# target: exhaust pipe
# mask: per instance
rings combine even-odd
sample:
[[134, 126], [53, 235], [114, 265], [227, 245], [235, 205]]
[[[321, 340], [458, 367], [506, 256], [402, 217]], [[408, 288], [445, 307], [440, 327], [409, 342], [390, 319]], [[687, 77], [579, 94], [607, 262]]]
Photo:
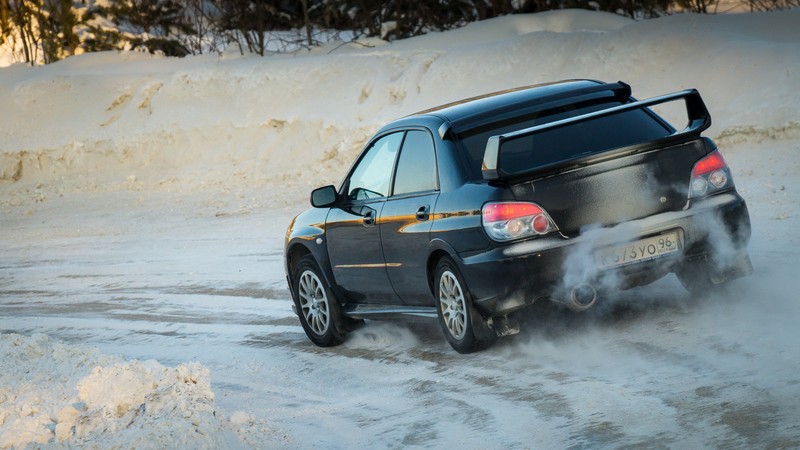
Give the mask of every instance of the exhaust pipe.
[[566, 299], [559, 303], [562, 303], [570, 309], [576, 312], [581, 312], [593, 306], [597, 300], [597, 292], [591, 285], [585, 284], [579, 284], [571, 289]]

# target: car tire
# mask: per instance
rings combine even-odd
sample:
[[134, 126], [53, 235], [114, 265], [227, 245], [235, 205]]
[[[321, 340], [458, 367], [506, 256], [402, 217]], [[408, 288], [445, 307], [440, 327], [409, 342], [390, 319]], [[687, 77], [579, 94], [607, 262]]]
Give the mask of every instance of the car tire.
[[343, 342], [347, 332], [345, 324], [345, 319], [341, 314], [338, 302], [321, 272], [317, 263], [311, 255], [307, 255], [300, 260], [294, 271], [294, 289], [296, 293], [294, 300], [298, 317], [307, 336], [316, 345], [322, 347], [336, 346]]
[[454, 262], [448, 257], [444, 257], [437, 263], [434, 281], [434, 291], [436, 302], [438, 319], [447, 340], [452, 347], [459, 353], [466, 354], [481, 350], [492, 344], [493, 339], [479, 339], [475, 328], [480, 327], [484, 330], [488, 328], [485, 321], [476, 310], [472, 304], [471, 297], [460, 273]]

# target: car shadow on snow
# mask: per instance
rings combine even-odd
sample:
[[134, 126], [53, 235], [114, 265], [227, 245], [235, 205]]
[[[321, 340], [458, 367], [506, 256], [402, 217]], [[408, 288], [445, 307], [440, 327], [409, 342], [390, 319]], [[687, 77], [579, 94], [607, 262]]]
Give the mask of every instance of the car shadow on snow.
[[554, 338], [599, 328], [617, 328], [631, 326], [666, 316], [686, 314], [693, 309], [699, 307], [710, 299], [703, 297], [693, 297], [686, 292], [673, 277], [667, 277], [651, 285], [624, 290], [598, 293], [597, 304], [590, 309], [580, 312], [575, 312], [557, 303], [545, 301], [537, 302], [518, 315], [521, 330], [520, 335], [524, 336], [534, 333]]
[[[651, 285], [601, 295], [594, 307], [582, 312], [574, 312], [556, 303], [545, 301], [538, 302], [516, 315], [520, 325], [520, 334], [497, 340], [492, 348], [504, 348], [526, 342], [533, 338], [556, 341], [594, 332], [599, 329], [613, 332], [643, 325], [665, 326], [680, 320], [681, 316], [694, 313], [722, 299], [723, 295], [713, 295], [694, 297], [686, 293], [675, 278], [670, 276]], [[356, 357], [370, 360], [399, 361], [409, 358], [434, 361], [469, 357], [458, 355], [448, 345], [436, 319], [417, 319], [410, 321], [384, 321], [368, 320], [360, 327], [349, 334], [342, 346], [319, 348], [308, 341], [297, 319], [288, 317], [276, 324], [284, 329], [280, 331], [249, 335], [241, 342], [244, 346], [267, 348], [287, 348], [294, 352], [323, 355]]]

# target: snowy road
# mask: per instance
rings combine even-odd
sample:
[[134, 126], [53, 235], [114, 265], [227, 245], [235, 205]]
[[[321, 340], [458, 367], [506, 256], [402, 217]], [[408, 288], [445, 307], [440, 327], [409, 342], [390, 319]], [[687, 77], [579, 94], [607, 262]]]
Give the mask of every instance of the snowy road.
[[[47, 447], [98, 448], [393, 448], [415, 446], [450, 448], [800, 448], [800, 180], [800, 9], [755, 14], [677, 15], [639, 22], [606, 13], [570, 10], [497, 18], [454, 30], [391, 43], [374, 40], [264, 58], [229, 54], [169, 59], [130, 51], [85, 54], [42, 67], [13, 66], [0, 69], [0, 190], [0, 448], [40, 443]], [[340, 179], [371, 134], [387, 121], [441, 104], [497, 90], [576, 77], [629, 82], [640, 99], [694, 87], [701, 91], [715, 124], [705, 133], [719, 144], [751, 212], [754, 274], [704, 298], [690, 298], [673, 276], [608, 298], [583, 315], [535, 307], [524, 331], [479, 354], [463, 356], [452, 351], [435, 323], [369, 323], [336, 349], [318, 349], [309, 343], [291, 310], [281, 259], [284, 232], [291, 217], [306, 206], [310, 189]]]
[[43, 201], [3, 207], [0, 270], [0, 333], [47, 334], [51, 339], [92, 346], [127, 359], [155, 359], [168, 366], [197, 360], [210, 370], [218, 417], [247, 447], [348, 447], [461, 446], [469, 448], [725, 447], [800, 447], [800, 347], [796, 330], [800, 313], [798, 272], [798, 139], [739, 142], [725, 152], [753, 215], [754, 231], [751, 251], [756, 273], [707, 298], [690, 298], [672, 275], [650, 286], [621, 293], [585, 315], [539, 307], [524, 332], [476, 355], [461, 356], [449, 348], [435, 323], [402, 324], [370, 322], [339, 348], [320, 349], [310, 345], [291, 310], [282, 269], [282, 239], [287, 222], [305, 204], [305, 192], [293, 198], [258, 190], [213, 196], [128, 191], [64, 194], [42, 193]]

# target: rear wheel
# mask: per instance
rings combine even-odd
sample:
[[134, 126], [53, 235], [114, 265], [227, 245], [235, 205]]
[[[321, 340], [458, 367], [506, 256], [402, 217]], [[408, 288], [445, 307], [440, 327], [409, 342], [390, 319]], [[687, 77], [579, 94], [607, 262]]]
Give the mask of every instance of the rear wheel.
[[492, 343], [491, 339], [480, 340], [477, 336], [476, 327], [482, 328], [479, 332], [488, 328], [485, 322], [472, 305], [470, 297], [462, 278], [453, 261], [449, 257], [444, 257], [437, 263], [434, 286], [439, 321], [447, 340], [454, 349], [462, 354], [471, 353], [487, 347]]
[[302, 326], [309, 339], [315, 344], [322, 347], [334, 346], [343, 342], [347, 330], [344, 324], [344, 319], [340, 312], [339, 305], [332, 292], [326, 283], [316, 262], [311, 255], [307, 255], [301, 259], [296, 268], [295, 273], [294, 287], [297, 294], [294, 300], [299, 318]]

